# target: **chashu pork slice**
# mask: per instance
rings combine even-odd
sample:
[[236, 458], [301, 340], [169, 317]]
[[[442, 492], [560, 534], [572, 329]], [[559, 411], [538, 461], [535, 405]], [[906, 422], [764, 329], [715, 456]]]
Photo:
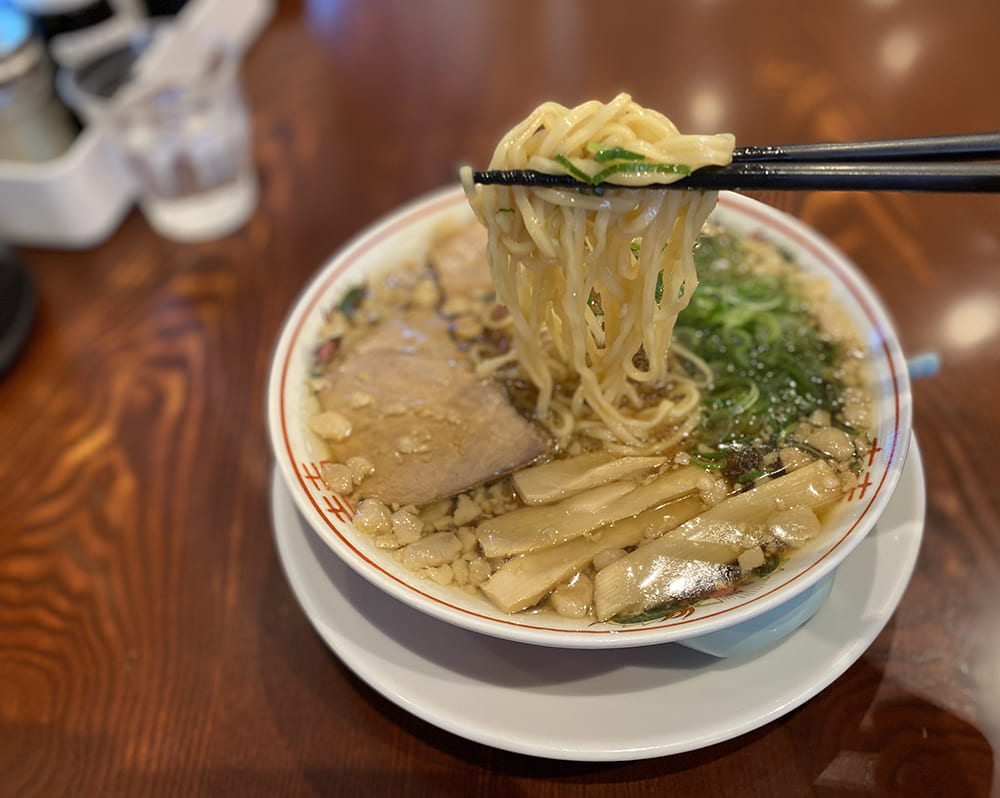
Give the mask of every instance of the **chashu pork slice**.
[[481, 297], [493, 294], [495, 289], [487, 257], [487, 232], [485, 227], [476, 220], [441, 236], [429, 252], [429, 261], [436, 271], [444, 291], [448, 296]]
[[351, 343], [351, 352], [356, 355], [367, 355], [384, 351], [394, 351], [411, 354], [422, 354], [447, 359], [452, 359], [461, 355], [449, 333], [447, 320], [431, 310], [410, 310], [399, 316], [385, 319], [364, 332], [363, 336]]
[[[327, 369], [326, 383], [319, 396], [323, 409], [336, 411], [350, 422], [351, 432], [344, 440], [329, 442], [333, 458], [341, 463], [354, 456], [366, 457], [374, 466], [374, 472], [359, 485], [354, 494], [357, 499], [376, 497], [389, 504], [422, 504], [460, 492], [536, 460], [547, 452], [551, 443], [538, 426], [520, 416], [495, 384], [477, 378], [453, 343], [447, 351], [433, 332], [427, 335], [434, 345], [423, 347], [393, 347], [399, 332], [409, 344], [421, 337], [413, 330], [419, 319], [411, 316], [406, 324], [374, 330], [371, 339], [360, 342]], [[436, 322], [428, 321], [430, 331], [436, 329]]]

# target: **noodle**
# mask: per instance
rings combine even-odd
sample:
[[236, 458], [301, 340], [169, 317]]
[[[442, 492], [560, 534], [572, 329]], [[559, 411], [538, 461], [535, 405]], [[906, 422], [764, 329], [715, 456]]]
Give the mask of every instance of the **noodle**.
[[[510, 311], [514, 355], [478, 364], [483, 377], [513, 359], [538, 390], [534, 413], [562, 445], [578, 431], [622, 451], [662, 451], [672, 446], [697, 423], [698, 387], [668, 356], [674, 322], [698, 284], [691, 249], [717, 198], [714, 192], [604, 188], [600, 191], [473, 185], [467, 168], [462, 177], [472, 209], [488, 229], [488, 256], [499, 301]], [[523, 169], [597, 177], [608, 183], [632, 187], [673, 181], [702, 166], [730, 162], [733, 136], [682, 136], [667, 118], [636, 104], [624, 93], [606, 105], [592, 100], [571, 110], [555, 103], [543, 104], [499, 142], [490, 169]], [[637, 386], [667, 387], [655, 407], [643, 409]]]

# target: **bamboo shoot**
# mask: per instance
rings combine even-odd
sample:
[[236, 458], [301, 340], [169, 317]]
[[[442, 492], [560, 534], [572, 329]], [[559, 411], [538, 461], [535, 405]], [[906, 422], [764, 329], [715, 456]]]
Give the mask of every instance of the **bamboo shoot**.
[[616, 482], [591, 489], [554, 504], [526, 507], [480, 523], [477, 529], [477, 536], [486, 557], [507, 557], [563, 543], [623, 518], [635, 515], [650, 507], [661, 505], [694, 492], [706, 475], [696, 465], [669, 471], [638, 487], [629, 482]]
[[529, 467], [516, 472], [513, 477], [513, 484], [520, 498], [527, 504], [540, 504], [553, 502], [588, 489], [611, 482], [633, 479], [663, 465], [667, 459], [663, 457], [648, 457], [632, 456], [616, 457], [604, 452], [586, 454]]
[[648, 510], [636, 516], [625, 518], [593, 533], [559, 545], [514, 557], [505, 562], [482, 587], [483, 592], [502, 610], [509, 613], [518, 612], [536, 604], [558, 585], [586, 566], [602, 551], [631, 547], [637, 544], [651, 533], [661, 534], [670, 530], [692, 517], [704, 507], [698, 496], [690, 496], [661, 507]]
[[595, 579], [595, 612], [599, 620], [640, 613], [678, 599], [668, 593], [674, 582], [680, 594], [689, 592], [683, 582], [676, 579], [676, 570], [671, 561], [676, 558], [682, 541], [725, 547], [732, 551], [733, 561], [744, 551], [760, 544], [760, 525], [780, 511], [800, 506], [816, 509], [837, 499], [843, 492], [842, 484], [831, 466], [824, 461], [816, 461], [800, 469], [727, 499], [678, 527], [672, 532], [636, 550], [598, 572]]

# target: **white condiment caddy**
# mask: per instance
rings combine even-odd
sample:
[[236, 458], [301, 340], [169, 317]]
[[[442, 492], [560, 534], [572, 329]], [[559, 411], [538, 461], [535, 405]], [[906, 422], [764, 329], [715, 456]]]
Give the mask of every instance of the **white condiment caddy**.
[[[135, 185], [107, 134], [98, 123], [87, 123], [68, 150], [55, 158], [40, 162], [0, 161], [0, 241], [17, 245], [64, 249], [85, 249], [98, 245], [114, 233], [134, 203]], [[259, 36], [274, 12], [274, 0], [191, 0], [177, 17], [177, 23], [212, 30], [224, 36], [238, 49], [245, 50]], [[78, 38], [73, 48], [61, 48], [54, 38], [52, 52], [64, 67], [73, 66], [91, 54]], [[102, 46], [107, 44], [106, 33], [100, 33]]]

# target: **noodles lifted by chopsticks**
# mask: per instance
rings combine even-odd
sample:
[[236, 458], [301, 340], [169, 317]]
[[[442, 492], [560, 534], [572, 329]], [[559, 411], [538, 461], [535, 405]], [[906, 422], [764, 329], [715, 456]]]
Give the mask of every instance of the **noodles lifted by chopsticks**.
[[[564, 444], [574, 433], [583, 433], [624, 451], [665, 451], [697, 423], [698, 387], [669, 355], [672, 331], [678, 313], [685, 307], [698, 282], [691, 249], [717, 198], [714, 192], [602, 188], [598, 191], [473, 185], [470, 169], [463, 169], [463, 181], [471, 206], [488, 231], [488, 255], [499, 301], [510, 310], [514, 345], [509, 354], [480, 364], [484, 375], [514, 360], [539, 391], [534, 413]], [[633, 186], [671, 182], [705, 165], [724, 165], [730, 161], [734, 143], [732, 135], [685, 136], [663, 115], [639, 106], [623, 93], [606, 105], [593, 100], [572, 109], [546, 102], [506, 135], [496, 150], [489, 169], [531, 169], [548, 173], [568, 173], [596, 182]]]

